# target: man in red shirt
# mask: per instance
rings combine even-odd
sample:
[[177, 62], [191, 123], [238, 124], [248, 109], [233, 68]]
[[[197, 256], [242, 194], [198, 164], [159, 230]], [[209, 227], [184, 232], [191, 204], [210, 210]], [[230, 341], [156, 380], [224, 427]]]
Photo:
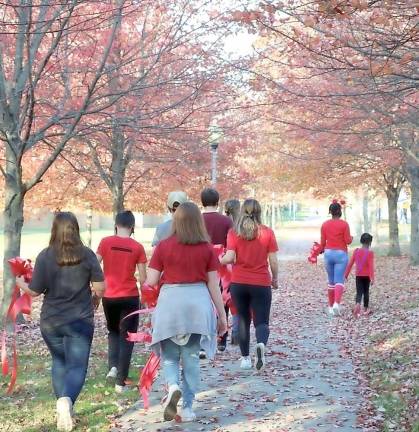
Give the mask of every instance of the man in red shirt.
[[138, 269], [140, 285], [146, 280], [146, 270], [145, 265], [147, 260], [143, 245], [131, 238], [134, 231], [135, 223], [134, 215], [129, 210], [117, 214], [115, 222], [115, 235], [103, 238], [98, 246], [97, 255], [99, 261], [103, 261], [106, 289], [102, 302], [108, 329], [108, 360], [109, 366], [108, 379], [116, 379], [115, 391], [122, 392], [125, 388], [125, 384], [128, 374], [133, 347], [133, 343], [126, 340], [127, 332], [136, 332], [138, 327], [138, 316], [131, 317], [123, 322], [121, 327], [121, 322], [126, 316], [140, 308], [139, 290], [135, 273]]
[[[227, 241], [227, 235], [233, 224], [232, 219], [218, 212], [219, 200], [219, 195], [218, 191], [212, 188], [205, 188], [201, 193], [201, 200], [203, 208], [203, 216], [206, 228], [213, 245], [223, 245], [225, 248]], [[225, 351], [228, 332], [226, 332], [224, 336], [220, 339], [218, 346], [218, 351]], [[203, 358], [206, 354], [202, 351], [199, 355]], [[228, 307], [225, 306], [226, 314], [228, 318]]]

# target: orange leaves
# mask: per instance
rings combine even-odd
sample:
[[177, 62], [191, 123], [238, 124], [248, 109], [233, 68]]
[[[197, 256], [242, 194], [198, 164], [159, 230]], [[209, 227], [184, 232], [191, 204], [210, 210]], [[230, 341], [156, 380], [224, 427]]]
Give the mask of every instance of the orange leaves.
[[375, 77], [379, 77], [393, 74], [395, 71], [395, 67], [389, 61], [385, 61], [387, 62], [382, 63], [377, 62], [372, 64], [370, 70], [372, 76]]

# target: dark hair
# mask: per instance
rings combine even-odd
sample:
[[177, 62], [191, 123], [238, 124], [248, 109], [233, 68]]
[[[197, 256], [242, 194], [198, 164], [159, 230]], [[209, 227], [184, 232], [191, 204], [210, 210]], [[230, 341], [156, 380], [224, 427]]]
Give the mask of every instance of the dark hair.
[[259, 225], [261, 225], [261, 207], [258, 201], [254, 199], [246, 199], [243, 203], [240, 211], [240, 215], [236, 224], [235, 229], [238, 236], [247, 240], [252, 240], [256, 238], [258, 234]]
[[230, 199], [225, 202], [224, 209], [226, 215], [230, 217], [233, 221], [235, 223], [238, 219], [240, 211], [240, 201], [236, 199]]
[[201, 200], [202, 204], [204, 207], [213, 206], [217, 206], [219, 202], [219, 195], [218, 191], [212, 188], [205, 188], [201, 193]]
[[332, 203], [329, 207], [329, 213], [334, 217], [339, 217], [339, 219], [342, 215], [342, 208], [341, 204], [337, 203]]
[[360, 243], [363, 245], [371, 245], [373, 238], [373, 236], [371, 234], [367, 233], [363, 233], [360, 238]]
[[135, 218], [132, 212], [130, 211], [124, 211], [117, 214], [115, 220], [115, 225], [119, 226], [119, 227], [131, 229], [135, 227]]
[[85, 248], [81, 239], [78, 222], [74, 214], [70, 212], [57, 212], [54, 217], [49, 245], [54, 251], [56, 255], [56, 259], [59, 266], [66, 266], [79, 264], [83, 259], [85, 252]]
[[209, 242], [209, 236], [206, 229], [202, 215], [197, 205], [191, 202], [185, 202], [179, 206], [173, 216], [172, 229], [172, 234], [176, 235], [179, 242], [183, 244], [196, 244], [205, 242]]

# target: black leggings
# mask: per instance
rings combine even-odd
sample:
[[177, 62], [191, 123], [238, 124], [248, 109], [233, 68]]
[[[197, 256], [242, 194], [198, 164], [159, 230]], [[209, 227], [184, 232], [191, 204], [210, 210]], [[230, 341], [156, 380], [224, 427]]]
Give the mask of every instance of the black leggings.
[[235, 283], [231, 283], [230, 290], [233, 301], [237, 309], [239, 318], [239, 343], [242, 356], [249, 356], [250, 332], [250, 327], [252, 315], [255, 329], [257, 343], [264, 343], [266, 346], [269, 335], [269, 319], [272, 295], [271, 287]]
[[370, 278], [367, 276], [356, 276], [356, 299], [355, 299], [357, 304], [361, 303], [362, 296], [363, 298], [363, 303], [365, 308], [368, 308], [369, 304], [369, 296]]
[[129, 314], [140, 309], [140, 304], [139, 297], [122, 297], [120, 298], [103, 298], [102, 302], [107, 323], [108, 335], [108, 364], [109, 368], [116, 367], [118, 372], [116, 383], [119, 385], [124, 385], [128, 375], [130, 364], [134, 343], [126, 341], [127, 331], [132, 332], [136, 332], [138, 328], [139, 319], [138, 315], [128, 318], [121, 324], [122, 319]]

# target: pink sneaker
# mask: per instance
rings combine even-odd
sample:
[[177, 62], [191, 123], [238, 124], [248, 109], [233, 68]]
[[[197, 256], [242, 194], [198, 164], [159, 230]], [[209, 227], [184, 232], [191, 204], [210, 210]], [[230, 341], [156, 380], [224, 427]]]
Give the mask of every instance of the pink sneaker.
[[363, 313], [364, 315], [369, 316], [371, 314], [371, 310], [368, 308], [364, 308]]
[[359, 318], [359, 317], [361, 313], [361, 306], [360, 304], [356, 304], [353, 310], [353, 314], [355, 318]]

